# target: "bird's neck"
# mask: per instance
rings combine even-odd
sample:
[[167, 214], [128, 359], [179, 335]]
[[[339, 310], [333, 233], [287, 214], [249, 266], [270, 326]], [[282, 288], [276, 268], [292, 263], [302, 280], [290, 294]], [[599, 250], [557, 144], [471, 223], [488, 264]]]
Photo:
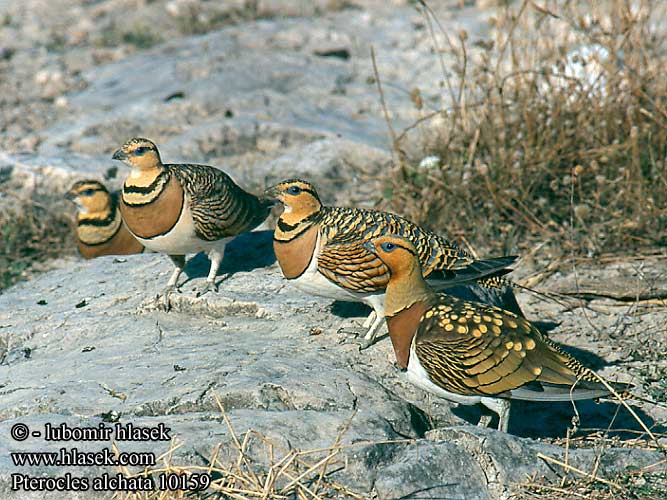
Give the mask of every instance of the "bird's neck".
[[79, 208], [76, 219], [78, 225], [94, 225], [101, 226], [115, 223], [116, 218], [120, 218], [120, 214], [118, 210], [118, 198], [115, 193], [111, 193], [102, 201], [98, 197], [93, 203], [86, 206], [79, 204]]
[[402, 369], [407, 368], [411, 344], [418, 328], [420, 319], [425, 311], [429, 308], [436, 293], [428, 288], [421, 275], [419, 269], [414, 269], [409, 272], [398, 276], [393, 275], [386, 291], [385, 311], [389, 334], [395, 353], [397, 365]]
[[[124, 205], [139, 206], [150, 204], [160, 197], [173, 179], [170, 170], [161, 166], [154, 169], [142, 169], [135, 178], [131, 173], [126, 179], [122, 191], [122, 200]], [[179, 186], [174, 196], [178, 197], [183, 196]]]
[[84, 223], [87, 221], [102, 221], [112, 219], [113, 214], [110, 207], [96, 210], [79, 211], [77, 214], [77, 223]]
[[288, 242], [293, 240], [304, 234], [310, 228], [319, 221], [321, 210], [321, 206], [306, 207], [295, 210], [291, 207], [286, 206], [285, 209], [277, 221], [274, 235], [274, 239], [280, 242]]
[[77, 218], [76, 232], [78, 240], [87, 245], [98, 245], [109, 241], [118, 231], [122, 223], [121, 214], [115, 206], [104, 211], [90, 212], [83, 214], [79, 214]]
[[417, 302], [429, 302], [434, 298], [435, 294], [429, 287], [423, 279], [419, 266], [416, 265], [399, 273], [392, 272], [391, 278], [387, 286], [386, 293], [385, 306], [386, 316], [393, 316], [408, 308]]
[[126, 186], [140, 187], [144, 188], [153, 184], [160, 174], [164, 171], [164, 166], [160, 163], [151, 165], [150, 167], [141, 167], [143, 168], [132, 167], [131, 171], [125, 182]]

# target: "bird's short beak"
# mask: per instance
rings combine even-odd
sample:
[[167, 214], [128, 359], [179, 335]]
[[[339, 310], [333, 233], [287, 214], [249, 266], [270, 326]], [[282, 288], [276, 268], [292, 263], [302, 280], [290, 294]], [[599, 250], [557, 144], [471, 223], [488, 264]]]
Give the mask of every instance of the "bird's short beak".
[[122, 161], [128, 158], [128, 156], [122, 149], [118, 149], [117, 152], [116, 150], [112, 156], [112, 159]]
[[274, 186], [267, 188], [264, 193], [265, 195], [266, 196], [272, 199], [276, 199], [277, 200], [280, 193], [279, 188], [278, 190], [277, 186]]
[[376, 250], [375, 246], [372, 241], [367, 241], [362, 244], [362, 247], [369, 252], [373, 254], [376, 254]]

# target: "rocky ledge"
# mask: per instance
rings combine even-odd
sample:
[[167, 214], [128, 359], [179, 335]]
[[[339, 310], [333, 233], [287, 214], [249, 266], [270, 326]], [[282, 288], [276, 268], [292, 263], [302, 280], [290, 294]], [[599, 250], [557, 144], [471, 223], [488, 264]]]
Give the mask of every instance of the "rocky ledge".
[[[44, 425], [78, 427], [114, 426], [113, 422], [138, 427], [165, 427], [180, 444], [169, 460], [173, 465], [204, 465], [221, 442], [220, 461], [235, 461], [233, 438], [218, 401], [238, 436], [252, 428], [284, 448], [306, 450], [331, 447], [339, 437], [341, 448], [330, 478], [365, 497], [386, 499], [435, 497], [458, 498], [509, 498], [519, 483], [541, 478], [554, 479], [566, 471], [548, 460], [555, 459], [604, 478], [660, 462], [659, 451], [621, 446], [566, 449], [536, 437], [563, 437], [574, 413], [571, 404], [515, 404], [508, 434], [474, 426], [479, 417], [478, 408], [458, 408], [404, 383], [391, 364], [392, 354], [386, 338], [362, 353], [338, 328], [351, 321], [360, 321], [367, 311], [358, 306], [305, 296], [285, 281], [274, 261], [269, 230], [238, 237], [227, 249], [219, 292], [196, 298], [193, 291], [205, 278], [208, 262], [202, 254], [188, 264], [188, 277], [168, 314], [155, 308], [153, 298], [170, 274], [170, 264], [164, 256], [152, 254], [120, 258], [106, 257], [50, 272], [12, 288], [0, 296], [0, 436], [0, 495], [4, 498], [46, 498], [43, 493], [11, 492], [11, 474], [19, 472], [35, 477], [73, 474], [90, 477], [117, 472], [116, 468], [15, 466], [9, 453], [19, 451], [97, 450], [111, 446], [111, 442], [44, 441]], [[577, 403], [581, 428], [605, 428], [615, 415], [615, 403]], [[169, 441], [133, 442], [115, 441], [120, 450], [163, 454], [169, 450]], [[21, 441], [7, 439], [16, 423], [43, 433]], [[556, 338], [582, 320], [581, 313], [564, 313]], [[622, 409], [611, 427], [619, 429], [638, 428], [633, 419]], [[86, 491], [75, 498], [109, 498], [110, 493]], [[660, 415], [634, 407], [649, 425]], [[546, 316], [560, 305], [532, 306]], [[574, 345], [585, 345], [585, 331]], [[523, 303], [533, 301], [522, 294]]]

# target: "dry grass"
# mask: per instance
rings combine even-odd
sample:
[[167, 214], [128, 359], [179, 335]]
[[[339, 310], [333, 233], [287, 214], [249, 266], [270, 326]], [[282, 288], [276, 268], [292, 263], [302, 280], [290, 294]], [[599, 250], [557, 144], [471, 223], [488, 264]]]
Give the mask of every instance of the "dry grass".
[[621, 499], [654, 500], [667, 497], [667, 474], [661, 472], [655, 473], [650, 470], [664, 464], [658, 463], [642, 468], [629, 468], [625, 473], [617, 474], [612, 478], [606, 479], [580, 470], [562, 462], [543, 457], [538, 457], [551, 464], [560, 476], [560, 480], [549, 481], [542, 478], [534, 477], [523, 483], [516, 483], [512, 485], [514, 489], [513, 499], [549, 499], [560, 500], [581, 498], [591, 500], [616, 500]]
[[626, 473], [615, 478], [614, 486], [605, 485], [587, 478], [582, 479], [566, 478], [554, 484], [544, 481], [534, 481], [516, 484], [517, 491], [511, 498], [518, 500], [538, 499], [551, 500], [570, 500], [579, 498], [589, 500], [618, 500], [623, 499], [654, 500], [667, 498], [667, 474]]
[[[211, 478], [210, 486], [199, 492], [186, 491], [118, 492], [113, 500], [166, 500], [192, 498], [249, 500], [272, 499], [318, 500], [326, 498], [333, 498], [363, 500], [368, 497], [351, 490], [331, 478], [331, 474], [346, 467], [345, 458], [340, 454], [344, 447], [341, 441], [349, 426], [350, 418], [330, 447], [303, 451], [279, 445], [260, 432], [251, 429], [239, 436], [234, 429], [216, 393], [214, 393], [223, 420], [227, 428], [236, 457], [230, 462], [219, 459], [222, 445], [218, 444], [213, 451], [207, 464], [180, 466], [172, 463], [173, 453], [180, 446], [173, 443], [169, 450], [157, 460], [164, 465], [147, 469], [139, 473], [133, 473], [125, 467], [118, 469], [127, 477], [142, 475], [156, 477], [160, 474], [208, 474]], [[371, 443], [356, 443], [352, 446], [366, 445]]]
[[[128, 477], [146, 476], [156, 478], [161, 474], [184, 475], [193, 478], [204, 473], [211, 478], [210, 485], [199, 491], [185, 490], [137, 492], [117, 492], [112, 500], [182, 500], [187, 498], [252, 500], [273, 499], [319, 500], [328, 498], [366, 500], [368, 496], [355, 491], [332, 478], [332, 474], [346, 468], [347, 460], [342, 452], [350, 448], [382, 443], [398, 443], [413, 442], [409, 439], [341, 444], [355, 414], [351, 416], [330, 446], [309, 450], [301, 450], [278, 444], [260, 432], [250, 429], [241, 435], [236, 432], [217, 394], [213, 392], [229, 436], [231, 455], [220, 443], [214, 448], [209, 459], [198, 465], [175, 465], [174, 453], [183, 443], [172, 442], [169, 450], [157, 459], [160, 464], [134, 473], [126, 467], [119, 467], [119, 472]], [[609, 429], [578, 429], [586, 432], [573, 438], [569, 430], [566, 438], [553, 441], [565, 449], [565, 460], [538, 453], [536, 458], [546, 463], [553, 470], [556, 480], [536, 475], [521, 483], [509, 484], [512, 499], [562, 499], [583, 498], [595, 500], [629, 499], [646, 500], [667, 497], [667, 475], [664, 471], [667, 458], [641, 468], [631, 466], [624, 472], [606, 476], [598, 471], [605, 449], [622, 447], [656, 450], [665, 448], [656, 440], [665, 438], [665, 434], [657, 434], [649, 440], [644, 433], [637, 433], [637, 438], [621, 440], [617, 437], [609, 437]], [[591, 471], [585, 471], [568, 464], [569, 450], [582, 447], [593, 448], [600, 451]], [[119, 451], [114, 443], [114, 452]]]
[[[447, 33], [422, 1], [423, 13], [443, 75], [442, 89], [448, 106], [430, 113], [419, 89], [413, 89], [410, 98], [423, 117], [399, 134], [389, 125], [397, 174], [385, 179], [387, 199], [397, 211], [432, 228], [443, 230], [488, 251], [521, 253], [546, 241], [554, 253], [590, 256], [608, 252], [622, 254], [667, 242], [667, 91], [664, 24], [665, 4], [649, 1], [566, 2], [521, 0], [500, 3], [489, 40], [469, 40], [466, 32]], [[605, 450], [612, 446], [665, 450], [651, 432], [621, 443], [606, 430], [590, 437], [558, 443], [565, 447], [592, 446], [601, 451], [593, 471], [578, 470], [565, 460], [540, 455], [559, 478], [556, 482], [537, 476], [515, 485], [513, 498], [566, 499], [667, 498], [667, 479], [663, 462], [607, 477], [596, 470]], [[381, 92], [381, 68], [375, 70], [381, 101], [389, 119]]]
[[[47, 199], [43, 196], [38, 199], [13, 198], [9, 204], [7, 200], [2, 200], [3, 208], [0, 212], [0, 237], [3, 250], [0, 254], [0, 291], [25, 278], [41, 264], [49, 260], [61, 257], [68, 254], [76, 254], [75, 242], [72, 232], [71, 209], [64, 199]], [[0, 192], [0, 197], [13, 196], [8, 192]]]
[[[667, 68], [664, 39], [664, 4], [656, 1], [557, 2], [524, 0], [499, 7], [493, 23], [492, 36], [486, 40], [469, 40], [465, 32], [451, 33], [443, 30], [427, 8], [422, 9], [443, 69], [443, 93], [451, 106], [428, 113], [418, 88], [410, 96], [424, 117], [397, 137], [394, 144], [399, 174], [386, 179], [392, 204], [401, 213], [435, 228], [446, 228], [451, 235], [464, 235], [481, 248], [514, 252], [546, 240], [570, 253], [594, 255], [604, 250], [618, 252], [667, 243]], [[435, 154], [440, 160], [419, 167], [421, 159]], [[446, 58], [456, 61], [451, 76]]]
[[[664, 439], [665, 434], [657, 434], [648, 440], [643, 433], [632, 439], [621, 440], [616, 436], [610, 438], [609, 429], [578, 429], [586, 434], [576, 437], [572, 437], [569, 429], [566, 438], [553, 441], [565, 449], [565, 459], [558, 459], [538, 453], [537, 458], [545, 462], [558, 478], [549, 480], [535, 475], [524, 482], [511, 484], [514, 492], [511, 498], [519, 500], [530, 499], [571, 499], [580, 498], [596, 500], [632, 499], [643, 500], [652, 500], [660, 498], [667, 498], [667, 475], [664, 471], [667, 457], [641, 468], [630, 466], [623, 472], [618, 472], [606, 478], [598, 471], [605, 449], [621, 447], [639, 449], [664, 450], [664, 446], [659, 443], [656, 438]], [[582, 470], [568, 463], [569, 450], [583, 447], [599, 450], [591, 471]]]

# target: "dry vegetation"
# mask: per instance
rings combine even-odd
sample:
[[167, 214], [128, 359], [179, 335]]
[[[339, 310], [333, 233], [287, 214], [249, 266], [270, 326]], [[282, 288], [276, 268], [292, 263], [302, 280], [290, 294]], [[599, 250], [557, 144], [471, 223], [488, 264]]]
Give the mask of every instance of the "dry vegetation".
[[[665, 4], [655, 1], [559, 2], [522, 0], [497, 9], [490, 40], [469, 40], [466, 33], [445, 32], [426, 7], [423, 12], [443, 69], [442, 90], [451, 106], [428, 113], [418, 88], [410, 95], [424, 117], [394, 140], [399, 175], [388, 178], [388, 194], [397, 210], [434, 228], [447, 228], [452, 235], [465, 235], [480, 248], [517, 252], [544, 241], [554, 242], [557, 250], [587, 255], [661, 245], [667, 241], [667, 79], [664, 36]], [[440, 161], [420, 162], [427, 155], [436, 155]], [[452, 75], [445, 59], [456, 59]]]
[[[358, 500], [368, 500], [368, 496], [352, 490], [335, 479], [335, 473], [346, 468], [347, 462], [345, 454], [350, 448], [371, 445], [380, 443], [358, 442], [343, 445], [343, 438], [354, 415], [341, 430], [331, 446], [310, 450], [300, 450], [278, 444], [260, 432], [250, 429], [238, 435], [216, 393], [214, 394], [229, 440], [229, 445], [218, 444], [209, 457], [202, 457], [201, 464], [177, 465], [173, 455], [180, 445], [173, 441], [168, 451], [158, 458], [160, 465], [133, 472], [128, 467], [120, 467], [118, 471], [127, 477], [148, 476], [155, 478], [160, 474], [184, 475], [193, 478], [206, 473], [211, 477], [210, 485], [200, 491], [158, 490], [143, 492], [118, 492], [112, 500], [136, 500], [233, 499], [237, 500], [280, 499], [318, 500], [326, 498]], [[538, 454], [536, 458], [549, 464], [558, 479], [549, 480], [540, 476], [527, 477], [525, 482], [508, 485], [511, 492], [509, 498], [518, 500], [539, 499], [561, 500], [579, 498], [594, 500], [615, 500], [622, 499], [653, 500], [667, 497], [667, 474], [662, 472], [665, 459], [643, 468], [629, 467], [625, 472], [606, 477], [598, 471], [605, 449], [612, 447], [630, 447], [656, 450], [661, 448], [658, 440], [667, 437], [661, 433], [647, 438], [643, 433], [632, 439], [621, 440], [617, 437], [609, 437], [607, 430], [583, 429], [587, 433], [573, 439], [568, 431], [567, 438], [554, 441], [566, 449], [564, 460]], [[568, 463], [568, 450], [578, 447], [593, 447], [600, 451], [591, 471], [578, 469]], [[403, 439], [381, 443], [405, 443], [411, 440]]]
[[[549, 464], [559, 479], [548, 481], [542, 477], [533, 476], [525, 482], [512, 485], [515, 492], [512, 498], [517, 500], [540, 499], [562, 500], [580, 498], [591, 500], [608, 500], [623, 499], [650, 500], [667, 497], [667, 474], [659, 472], [664, 464], [664, 459], [642, 468], [630, 467], [624, 472], [615, 474], [611, 477], [606, 477], [598, 471], [605, 449], [616, 447], [651, 449], [663, 449], [657, 440], [666, 438], [663, 434], [654, 435], [650, 440], [643, 435], [633, 438], [622, 440], [617, 436], [610, 437], [607, 429], [581, 429], [585, 434], [572, 438], [569, 429], [566, 438], [554, 441], [566, 450], [564, 461], [538, 454], [537, 458]], [[591, 471], [582, 470], [568, 464], [568, 451], [580, 447], [594, 448], [598, 451], [597, 458]]]
[[[329, 476], [345, 467], [345, 459], [342, 455], [343, 446], [341, 441], [349, 426], [352, 416], [330, 447], [306, 451], [281, 446], [257, 431], [250, 429], [239, 436], [233, 427], [217, 395], [214, 394], [231, 442], [230, 447], [235, 455], [232, 460], [220, 460], [221, 445], [216, 446], [207, 462], [200, 465], [177, 466], [173, 462], [173, 453], [179, 447], [173, 443], [169, 450], [159, 458], [163, 465], [134, 473], [124, 466], [119, 471], [128, 477], [139, 475], [155, 477], [159, 474], [182, 474], [188, 476], [195, 474], [210, 474], [211, 482], [209, 487], [199, 492], [188, 492], [183, 490], [118, 493], [113, 500], [166, 500], [191, 498], [251, 500], [256, 499], [284, 499], [317, 500], [328, 498], [337, 498], [355, 500], [365, 500], [365, 496], [350, 490]], [[356, 443], [353, 447], [370, 443]]]
[[[74, 237], [72, 235], [71, 207], [63, 200], [42, 198], [33, 199], [16, 198], [10, 203], [3, 199], [3, 208], [0, 212], [0, 246], [4, 249], [0, 254], [0, 291], [23, 279], [32, 272], [38, 270], [39, 266], [49, 260], [76, 253]], [[10, 189], [0, 191], [0, 198], [14, 196]]]

